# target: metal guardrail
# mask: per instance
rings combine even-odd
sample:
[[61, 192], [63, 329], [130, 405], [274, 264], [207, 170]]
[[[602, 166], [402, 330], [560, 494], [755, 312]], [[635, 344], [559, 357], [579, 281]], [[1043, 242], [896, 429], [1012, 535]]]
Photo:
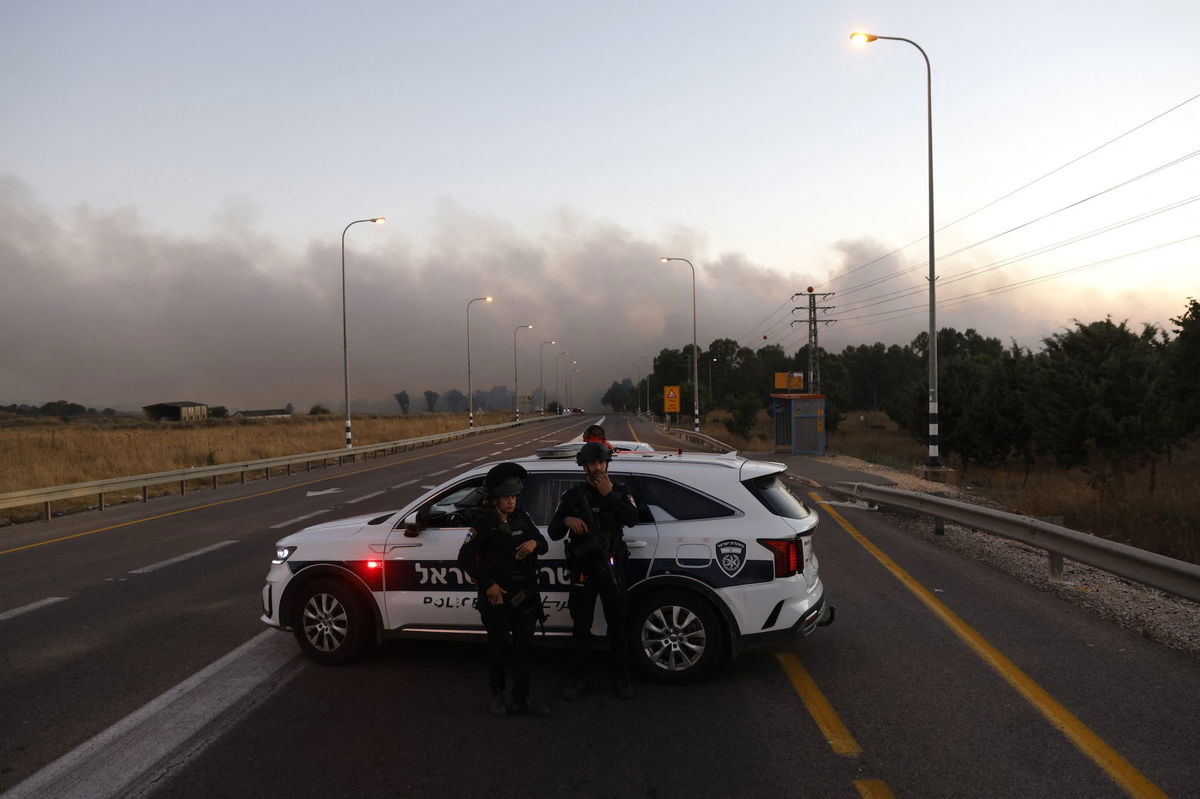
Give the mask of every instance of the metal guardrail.
[[1029, 517], [919, 493], [861, 483], [837, 482], [831, 487], [843, 494], [879, 504], [910, 510], [1022, 542], [1046, 550], [1050, 555], [1052, 577], [1061, 577], [1063, 557], [1096, 567], [1119, 576], [1200, 603], [1200, 566], [1136, 548]]
[[187, 482], [211, 479], [213, 489], [218, 488], [218, 477], [239, 473], [244, 485], [247, 472], [264, 472], [264, 479], [270, 479], [273, 469], [285, 469], [290, 476], [295, 466], [303, 465], [308, 472], [314, 463], [320, 463], [324, 469], [333, 460], [340, 465], [349, 457], [354, 462], [358, 456], [373, 457], [432, 445], [489, 432], [557, 418], [547, 416], [472, 428], [429, 436], [332, 450], [219, 465], [196, 467], [156, 473], [115, 478], [44, 488], [30, 489], [0, 494], [0, 509], [45, 504], [45, 519], [51, 519], [53, 502], [85, 496], [98, 496], [100, 510], [105, 509], [105, 494], [141, 489], [143, 502], [149, 500], [149, 487], [178, 482], [181, 495], [187, 493]]
[[670, 428], [666, 431], [669, 435], [683, 439], [689, 443], [712, 448], [719, 452], [728, 452], [733, 449], [731, 446], [712, 437], [702, 433], [697, 433], [691, 430], [679, 428]]

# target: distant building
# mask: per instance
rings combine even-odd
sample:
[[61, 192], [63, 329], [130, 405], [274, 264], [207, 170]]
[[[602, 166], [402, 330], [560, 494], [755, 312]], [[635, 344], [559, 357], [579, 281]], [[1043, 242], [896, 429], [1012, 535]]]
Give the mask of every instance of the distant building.
[[285, 417], [293, 415], [293, 412], [285, 408], [282, 409], [244, 410], [235, 412], [232, 416], [236, 418], [262, 418]]
[[208, 405], [201, 403], [186, 401], [166, 402], [143, 406], [143, 411], [149, 421], [175, 421], [188, 422], [204, 420], [208, 418]]

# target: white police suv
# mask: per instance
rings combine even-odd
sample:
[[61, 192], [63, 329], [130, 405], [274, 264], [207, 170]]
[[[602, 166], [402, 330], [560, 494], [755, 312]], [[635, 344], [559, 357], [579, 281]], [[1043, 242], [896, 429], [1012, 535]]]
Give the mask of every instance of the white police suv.
[[[826, 599], [811, 541], [818, 515], [786, 487], [785, 465], [729, 455], [623, 452], [612, 458], [610, 475], [629, 489], [639, 506], [640, 523], [624, 532], [629, 551], [630, 633], [639, 670], [659, 682], [683, 682], [704, 675], [724, 658], [733, 658], [746, 646], [806, 635], [834, 618]], [[464, 511], [480, 502], [482, 482], [493, 463], [480, 465], [433, 489], [402, 510], [312, 526], [279, 540], [262, 595], [264, 623], [294, 633], [302, 649], [316, 662], [339, 665], [385, 637], [483, 636], [484, 632], [475, 606], [476, 588], [457, 565], [457, 553], [466, 534]], [[544, 533], [563, 491], [583, 481], [583, 471], [573, 462], [574, 452], [553, 448], [517, 461], [529, 471], [520, 501]], [[549, 552], [539, 559], [546, 636], [570, 636], [571, 626], [567, 605], [569, 577], [562, 541], [550, 542]], [[592, 634], [606, 632], [599, 604]]]

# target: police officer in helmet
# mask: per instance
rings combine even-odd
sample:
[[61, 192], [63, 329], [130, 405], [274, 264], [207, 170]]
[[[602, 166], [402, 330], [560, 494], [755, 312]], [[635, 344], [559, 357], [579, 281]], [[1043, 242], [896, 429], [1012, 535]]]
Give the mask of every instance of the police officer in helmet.
[[585, 482], [564, 492], [547, 532], [554, 541], [567, 537], [566, 552], [572, 581], [569, 593], [569, 609], [573, 625], [571, 671], [563, 697], [572, 701], [586, 690], [590, 634], [597, 597], [601, 603], [607, 628], [618, 693], [622, 698], [632, 698], [629, 643], [626, 627], [627, 602], [625, 577], [628, 552], [623, 537], [623, 528], [637, 524], [638, 513], [635, 501], [623, 486], [613, 483], [607, 472], [612, 453], [605, 442], [592, 441], [583, 444], [575, 459], [585, 471]]
[[[530, 699], [530, 662], [535, 626], [542, 617], [542, 604], [537, 585], [537, 556], [546, 553], [548, 545], [529, 514], [517, 508], [517, 497], [522, 491], [526, 470], [518, 464], [506, 462], [493, 467], [486, 475], [484, 485], [487, 506], [473, 515], [469, 532], [459, 551], [459, 564], [477, 585], [477, 606], [487, 633], [488, 667], [491, 696], [490, 712], [499, 718], [509, 714], [549, 715], [549, 708]], [[504, 693], [507, 669], [512, 671], [512, 705], [506, 703]]]

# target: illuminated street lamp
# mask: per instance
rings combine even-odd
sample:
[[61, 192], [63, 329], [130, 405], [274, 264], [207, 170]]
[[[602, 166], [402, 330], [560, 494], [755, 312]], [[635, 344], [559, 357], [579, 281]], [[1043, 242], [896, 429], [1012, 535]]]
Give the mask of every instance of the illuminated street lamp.
[[682, 261], [688, 264], [692, 271], [692, 294], [693, 330], [692, 374], [694, 406], [694, 432], [699, 433], [698, 373], [698, 349], [696, 339], [696, 290], [694, 265], [687, 258], [663, 257], [659, 259], [665, 263], [671, 261]]
[[548, 344], [556, 344], [556, 341], [543, 341], [539, 347], [539, 391], [541, 395], [541, 411], [540, 415], [544, 417], [545, 413], [546, 399], [544, 384], [544, 346]]
[[929, 302], [928, 365], [929, 375], [929, 447], [927, 468], [940, 469], [938, 418], [936, 298], [935, 239], [933, 145], [931, 86], [931, 67], [927, 54], [917, 43], [906, 38], [883, 36], [855, 31], [849, 38], [856, 44], [864, 44], [880, 40], [902, 41], [912, 45], [920, 52], [925, 61], [927, 69], [927, 129], [929, 257], [928, 266]]
[[473, 303], [479, 301], [483, 301], [489, 303], [493, 301], [492, 296], [487, 296], [472, 299], [467, 304], [467, 367], [468, 381], [467, 385], [468, 389], [469, 413], [469, 428], [473, 428], [473, 395], [471, 373], [470, 327], [470, 308]]
[[516, 327], [514, 330], [514, 397], [515, 421], [520, 421], [519, 393], [517, 381], [517, 333], [522, 329], [531, 329], [534, 327], [533, 323]]
[[347, 230], [355, 224], [366, 222], [381, 224], [387, 221], [385, 217], [372, 218], [356, 220], [350, 223], [344, 228], [341, 240], [341, 271], [342, 293], [343, 339], [344, 384], [345, 420], [345, 444], [346, 448], [352, 447], [351, 417], [349, 401], [348, 380], [348, 350], [346, 298], [345, 255], [345, 239]]

